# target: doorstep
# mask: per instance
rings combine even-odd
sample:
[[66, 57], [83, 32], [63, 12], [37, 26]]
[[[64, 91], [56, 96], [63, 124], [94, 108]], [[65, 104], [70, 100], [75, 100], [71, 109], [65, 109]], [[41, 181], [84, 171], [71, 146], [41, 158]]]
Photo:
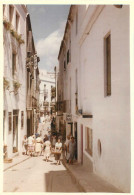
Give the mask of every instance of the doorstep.
[[117, 193], [121, 193], [121, 191], [112, 185], [95, 174], [93, 172], [89, 171], [80, 164], [76, 162], [72, 165], [67, 164], [64, 158], [63, 163], [64, 165], [70, 173], [73, 178], [80, 187], [83, 192], [108, 192]]

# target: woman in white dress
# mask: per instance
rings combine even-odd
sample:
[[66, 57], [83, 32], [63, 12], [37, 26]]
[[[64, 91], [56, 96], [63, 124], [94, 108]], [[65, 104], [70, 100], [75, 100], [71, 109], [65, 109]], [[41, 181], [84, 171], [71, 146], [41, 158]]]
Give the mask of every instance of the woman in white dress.
[[34, 140], [33, 136], [29, 136], [28, 139], [28, 155], [29, 155], [33, 156], [34, 152]]
[[46, 160], [47, 163], [48, 161], [50, 156], [51, 150], [51, 143], [48, 139], [48, 137], [46, 137], [46, 140], [44, 144], [45, 148], [44, 156]]
[[55, 152], [56, 150], [57, 154], [55, 154], [55, 160], [57, 160], [57, 165], [60, 165], [60, 161], [62, 149], [62, 145], [61, 140], [62, 139], [58, 138], [58, 142], [56, 142], [55, 147]]
[[35, 144], [36, 142], [35, 147], [35, 151], [37, 155], [37, 156], [41, 155], [42, 149], [42, 138], [41, 137], [37, 137], [36, 140]]

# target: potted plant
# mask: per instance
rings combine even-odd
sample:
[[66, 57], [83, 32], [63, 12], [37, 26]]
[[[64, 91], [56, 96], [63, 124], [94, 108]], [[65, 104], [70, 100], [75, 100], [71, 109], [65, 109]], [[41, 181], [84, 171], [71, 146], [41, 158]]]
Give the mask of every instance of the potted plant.
[[24, 44], [26, 42], [22, 39], [18, 40], [19, 44]]
[[11, 26], [11, 23], [9, 22], [8, 21], [5, 17], [3, 20], [3, 23], [6, 29], [9, 30]]
[[5, 89], [9, 90], [10, 84], [10, 82], [4, 77], [3, 83], [4, 87], [4, 91]]
[[20, 89], [21, 83], [20, 85], [19, 81], [13, 81], [13, 85], [15, 94], [19, 93], [18, 92], [19, 87]]
[[18, 33], [16, 38], [19, 43], [20, 44], [21, 44], [25, 43], [23, 39], [22, 40], [22, 35], [20, 34], [19, 36]]

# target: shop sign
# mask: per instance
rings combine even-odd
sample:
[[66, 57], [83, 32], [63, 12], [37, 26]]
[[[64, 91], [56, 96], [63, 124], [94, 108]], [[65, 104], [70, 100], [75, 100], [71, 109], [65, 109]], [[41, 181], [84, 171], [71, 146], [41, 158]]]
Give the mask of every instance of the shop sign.
[[67, 122], [71, 122], [72, 120], [72, 115], [70, 114], [66, 114], [66, 120]]

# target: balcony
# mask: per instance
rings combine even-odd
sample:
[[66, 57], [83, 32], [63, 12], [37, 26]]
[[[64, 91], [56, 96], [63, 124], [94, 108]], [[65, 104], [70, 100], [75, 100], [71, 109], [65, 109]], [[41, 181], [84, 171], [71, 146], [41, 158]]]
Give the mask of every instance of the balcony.
[[65, 100], [61, 101], [58, 101], [57, 104], [57, 111], [60, 111], [64, 113], [67, 112], [69, 113], [68, 108], [69, 104], [70, 105], [69, 101], [70, 102], [69, 100]]
[[55, 106], [55, 102], [51, 102], [50, 105], [51, 106]]
[[32, 98], [32, 106], [33, 108], [37, 108], [37, 100], [34, 98]]
[[43, 102], [43, 106], [46, 107], [50, 106], [49, 105], [49, 102]]
[[32, 109], [32, 102], [31, 99], [32, 101], [32, 97], [30, 91], [31, 90], [28, 90], [27, 97], [27, 107], [28, 111], [30, 109]]
[[54, 87], [52, 88], [51, 89], [51, 99], [54, 99], [56, 96], [56, 88]]

